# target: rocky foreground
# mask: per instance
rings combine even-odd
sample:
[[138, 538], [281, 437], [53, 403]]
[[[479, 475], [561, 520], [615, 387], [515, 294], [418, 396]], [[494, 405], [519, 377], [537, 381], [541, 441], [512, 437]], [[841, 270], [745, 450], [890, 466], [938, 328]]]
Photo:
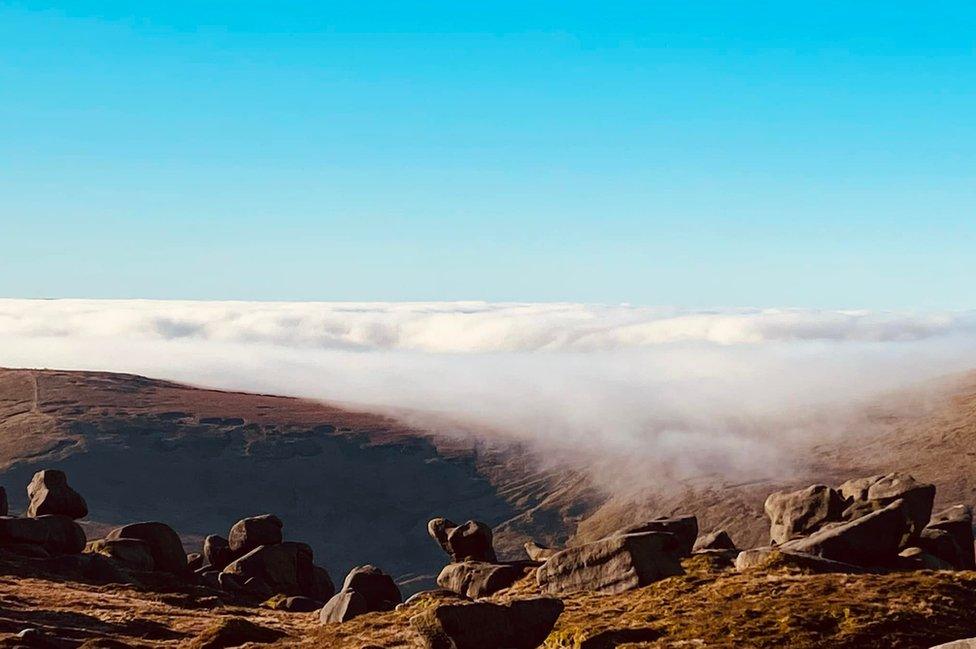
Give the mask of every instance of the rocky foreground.
[[175, 530], [161, 521], [133, 522], [90, 540], [76, 520], [85, 517], [89, 506], [60, 470], [36, 472], [27, 488], [28, 506], [22, 516], [8, 516], [5, 494], [0, 490], [0, 642], [5, 646], [54, 647], [162, 646], [229, 647], [251, 644], [329, 647], [417, 647], [455, 649], [744, 646], [748, 647], [927, 647], [976, 635], [976, 547], [971, 509], [963, 503], [933, 514], [936, 487], [897, 473], [849, 480], [835, 488], [823, 484], [769, 495], [764, 505], [771, 526], [768, 546], [740, 549], [724, 530], [700, 530], [695, 515], [675, 516], [636, 522], [593, 542], [558, 549], [527, 542], [523, 561], [499, 561], [490, 526], [475, 520], [460, 524], [438, 517], [427, 524], [431, 541], [443, 552], [445, 563], [434, 588], [403, 598], [399, 585], [379, 567], [366, 565], [351, 569], [338, 587], [304, 542], [287, 540], [283, 522], [271, 513], [239, 519], [224, 535], [212, 534], [189, 553]]

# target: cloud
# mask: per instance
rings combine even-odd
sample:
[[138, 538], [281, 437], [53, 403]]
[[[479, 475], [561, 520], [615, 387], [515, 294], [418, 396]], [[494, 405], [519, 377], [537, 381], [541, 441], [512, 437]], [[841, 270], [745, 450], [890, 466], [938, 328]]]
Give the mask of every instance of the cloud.
[[785, 309], [737, 309], [694, 311], [621, 305], [445, 303], [288, 303], [62, 300], [0, 300], [0, 361], [1, 365], [125, 371], [225, 388], [265, 391], [449, 415], [453, 420], [534, 445], [548, 457], [591, 456], [665, 479], [715, 473], [734, 479], [791, 468], [794, 446], [813, 435], [838, 434], [843, 431], [814, 430], [795, 414], [820, 404], [844, 405], [875, 393], [976, 366], [976, 316], [973, 312], [903, 313]]

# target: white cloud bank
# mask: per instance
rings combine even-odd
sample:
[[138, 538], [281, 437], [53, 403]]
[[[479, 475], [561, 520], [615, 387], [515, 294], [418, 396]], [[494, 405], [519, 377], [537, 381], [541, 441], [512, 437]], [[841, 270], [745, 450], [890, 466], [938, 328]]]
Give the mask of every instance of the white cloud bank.
[[0, 300], [0, 366], [125, 371], [219, 387], [262, 391], [444, 413], [541, 446], [555, 454], [580, 451], [643, 467], [665, 477], [719, 473], [733, 479], [789, 468], [790, 446], [813, 433], [796, 415], [798, 409], [827, 402], [842, 404], [881, 391], [976, 367], [976, 312], [893, 313], [783, 309], [743, 309], [688, 312], [672, 309], [564, 304], [410, 303], [281, 303], [76, 300]]

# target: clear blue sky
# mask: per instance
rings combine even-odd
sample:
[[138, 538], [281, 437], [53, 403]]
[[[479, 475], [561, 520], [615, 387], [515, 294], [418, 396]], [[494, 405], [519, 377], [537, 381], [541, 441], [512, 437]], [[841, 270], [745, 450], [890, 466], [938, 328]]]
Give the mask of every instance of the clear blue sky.
[[292, 2], [146, 0], [139, 2], [0, 2], [0, 295], [11, 297], [132, 297], [213, 299], [566, 300], [698, 306], [727, 305], [898, 308], [976, 307], [976, 4], [969, 2]]

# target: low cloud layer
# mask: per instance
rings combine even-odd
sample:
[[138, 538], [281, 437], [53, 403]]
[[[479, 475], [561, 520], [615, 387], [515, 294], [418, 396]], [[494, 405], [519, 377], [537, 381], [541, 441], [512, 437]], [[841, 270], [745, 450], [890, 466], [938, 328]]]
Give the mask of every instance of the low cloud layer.
[[811, 435], [838, 434], [844, 431], [813, 430], [796, 414], [823, 404], [842, 406], [873, 394], [976, 367], [976, 312], [892, 313], [782, 309], [746, 309], [703, 311], [569, 304], [408, 303], [276, 303], [55, 300], [0, 300], [0, 366], [124, 371], [224, 388], [255, 390], [435, 413], [537, 446], [554, 458], [579, 454], [635, 466], [664, 478], [718, 474], [733, 480], [792, 468], [791, 447]]

